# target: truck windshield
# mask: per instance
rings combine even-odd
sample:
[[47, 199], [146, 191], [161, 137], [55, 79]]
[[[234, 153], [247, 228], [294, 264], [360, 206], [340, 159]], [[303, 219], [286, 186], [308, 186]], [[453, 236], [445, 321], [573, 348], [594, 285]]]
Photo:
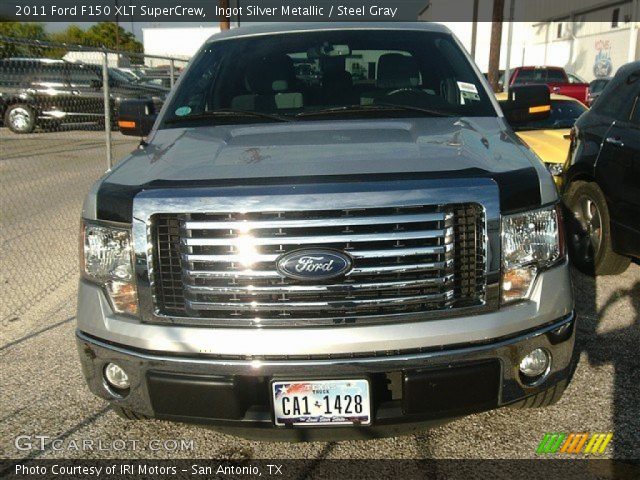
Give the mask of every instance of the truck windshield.
[[[496, 116], [496, 112], [471, 64], [452, 37], [442, 33], [399, 30], [360, 30], [351, 29], [252, 36], [211, 42], [202, 49], [189, 68], [162, 120], [161, 129], [187, 125], [271, 122], [286, 119], [297, 121], [383, 117], [448, 116]], [[269, 115], [247, 115], [242, 112], [255, 112]]]
[[566, 83], [568, 80], [563, 71], [558, 69], [528, 69], [520, 69], [517, 74], [514, 81], [515, 84], [536, 83]]

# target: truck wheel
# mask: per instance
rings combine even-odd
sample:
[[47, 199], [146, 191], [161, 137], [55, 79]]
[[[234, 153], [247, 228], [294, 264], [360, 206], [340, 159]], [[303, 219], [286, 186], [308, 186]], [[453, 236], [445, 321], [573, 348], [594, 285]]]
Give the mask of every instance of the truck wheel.
[[136, 412], [132, 411], [132, 410], [116, 406], [111, 406], [111, 409], [121, 418], [128, 420], [145, 420], [150, 418], [143, 414]]
[[36, 119], [35, 113], [30, 106], [23, 104], [15, 104], [8, 107], [5, 113], [4, 120], [5, 125], [13, 132], [18, 134], [31, 133], [35, 129]]
[[595, 182], [575, 181], [569, 186], [564, 197], [564, 203], [568, 210], [567, 221], [568, 244], [571, 260], [580, 271], [590, 275], [614, 275], [624, 272], [630, 264], [630, 258], [619, 255], [613, 251], [611, 238], [610, 219], [607, 203], [603, 193]]

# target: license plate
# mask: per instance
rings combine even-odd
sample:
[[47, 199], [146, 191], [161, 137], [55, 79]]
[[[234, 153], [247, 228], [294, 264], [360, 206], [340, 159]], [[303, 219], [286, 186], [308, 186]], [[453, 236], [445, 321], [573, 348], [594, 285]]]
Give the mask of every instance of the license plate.
[[369, 382], [363, 379], [349, 380], [286, 381], [273, 381], [272, 390], [275, 424], [279, 426], [290, 425], [312, 425], [316, 426], [339, 425], [371, 425], [370, 410]]

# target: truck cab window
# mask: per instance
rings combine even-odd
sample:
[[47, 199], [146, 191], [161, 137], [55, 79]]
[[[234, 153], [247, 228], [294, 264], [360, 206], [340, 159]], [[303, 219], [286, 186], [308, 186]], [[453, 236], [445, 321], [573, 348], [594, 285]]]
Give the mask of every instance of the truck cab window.
[[[316, 118], [307, 114], [342, 107], [349, 116], [368, 115], [362, 107], [390, 104], [434, 110], [448, 115], [481, 116], [495, 116], [495, 110], [466, 57], [462, 56], [450, 36], [432, 32], [372, 30], [344, 30], [300, 33], [285, 35], [266, 35], [238, 39], [232, 42], [214, 42], [194, 61], [160, 127], [170, 127], [178, 122], [183, 124], [196, 116], [223, 110], [275, 114], [296, 120]], [[407, 109], [397, 111], [396, 116], [408, 116]], [[245, 117], [246, 122], [256, 121], [256, 115]], [[185, 115], [182, 107], [189, 106], [189, 114]]]

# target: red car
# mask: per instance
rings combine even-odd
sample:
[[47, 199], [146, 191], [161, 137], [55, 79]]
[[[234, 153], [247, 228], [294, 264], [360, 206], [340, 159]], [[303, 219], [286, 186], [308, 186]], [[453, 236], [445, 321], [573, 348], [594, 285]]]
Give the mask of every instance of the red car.
[[576, 99], [585, 104], [587, 103], [589, 88], [589, 83], [572, 83], [564, 69], [560, 67], [550, 67], [546, 66], [542, 67], [525, 66], [521, 67], [517, 67], [511, 70], [510, 82], [509, 85], [520, 84], [546, 84], [552, 93], [568, 96]]

